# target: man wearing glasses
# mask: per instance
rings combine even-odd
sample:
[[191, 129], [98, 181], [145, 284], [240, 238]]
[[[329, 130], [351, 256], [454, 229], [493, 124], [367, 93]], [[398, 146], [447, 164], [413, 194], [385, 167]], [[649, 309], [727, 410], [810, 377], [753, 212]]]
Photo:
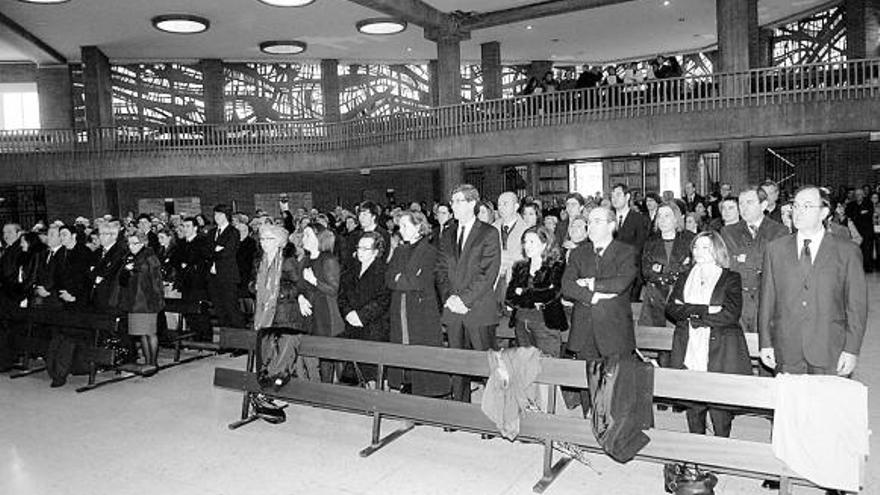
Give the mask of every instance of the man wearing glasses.
[[867, 322], [867, 287], [859, 248], [849, 240], [826, 234], [823, 222], [830, 212], [827, 194], [814, 186], [804, 186], [795, 195], [792, 212], [792, 220], [797, 233], [772, 241], [766, 248], [760, 298], [758, 327], [761, 361], [769, 367], [787, 373], [850, 376], [855, 368]]

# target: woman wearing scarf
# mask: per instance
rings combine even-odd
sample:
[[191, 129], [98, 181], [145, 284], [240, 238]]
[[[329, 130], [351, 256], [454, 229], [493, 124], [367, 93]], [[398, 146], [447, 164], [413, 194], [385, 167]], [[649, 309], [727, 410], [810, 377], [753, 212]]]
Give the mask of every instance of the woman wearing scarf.
[[[673, 288], [667, 308], [667, 315], [676, 323], [671, 353], [671, 367], [700, 371], [751, 375], [751, 364], [744, 335], [739, 323], [742, 307], [741, 279], [739, 274], [730, 270], [728, 251], [721, 237], [716, 231], [699, 233], [692, 242], [691, 253], [694, 264], [686, 276], [680, 277]], [[704, 404], [692, 404], [686, 412], [690, 433], [706, 434], [706, 412], [710, 414], [716, 436], [729, 437], [733, 414], [728, 411], [709, 407]]]

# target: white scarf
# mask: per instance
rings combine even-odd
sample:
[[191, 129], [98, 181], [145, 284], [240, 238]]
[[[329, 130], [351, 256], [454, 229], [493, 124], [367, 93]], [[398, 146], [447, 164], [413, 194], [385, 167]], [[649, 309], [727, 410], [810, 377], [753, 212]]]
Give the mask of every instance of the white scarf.
[[[713, 292], [722, 272], [722, 268], [714, 263], [698, 263], [691, 271], [685, 283], [683, 294], [685, 304], [709, 305]], [[687, 369], [698, 371], [707, 371], [710, 328], [705, 326], [696, 328], [689, 324], [689, 338], [684, 360], [684, 364]]]

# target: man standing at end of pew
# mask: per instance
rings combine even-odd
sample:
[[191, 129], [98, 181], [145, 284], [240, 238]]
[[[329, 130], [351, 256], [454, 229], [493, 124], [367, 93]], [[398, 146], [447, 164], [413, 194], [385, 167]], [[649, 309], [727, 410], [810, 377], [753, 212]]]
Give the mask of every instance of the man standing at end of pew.
[[798, 232], [769, 243], [765, 253], [758, 323], [761, 359], [764, 364], [783, 373], [850, 376], [855, 369], [867, 323], [867, 286], [859, 248], [848, 240], [827, 234], [823, 224], [830, 211], [827, 193], [814, 186], [804, 186], [795, 195], [792, 211], [792, 221]]
[[[572, 317], [568, 348], [579, 359], [588, 361], [632, 352], [635, 348], [634, 324], [629, 294], [638, 274], [635, 248], [614, 238], [614, 232], [617, 224], [614, 212], [606, 207], [595, 207], [588, 215], [588, 236], [591, 242], [582, 244], [571, 252], [562, 280], [562, 295], [575, 302]], [[585, 418], [589, 409], [588, 395], [582, 392], [581, 397]]]
[[[501, 249], [498, 231], [490, 225], [482, 222], [475, 217], [475, 207], [479, 199], [479, 192], [471, 184], [461, 184], [452, 191], [451, 202], [453, 213], [457, 222], [457, 228], [446, 230], [441, 240], [436, 272], [437, 286], [443, 302], [442, 324], [446, 324], [449, 348], [484, 350], [496, 349], [495, 332], [499, 320], [494, 289], [501, 265]], [[452, 383], [453, 400], [469, 402], [471, 397], [470, 380], [462, 376], [453, 376]]]

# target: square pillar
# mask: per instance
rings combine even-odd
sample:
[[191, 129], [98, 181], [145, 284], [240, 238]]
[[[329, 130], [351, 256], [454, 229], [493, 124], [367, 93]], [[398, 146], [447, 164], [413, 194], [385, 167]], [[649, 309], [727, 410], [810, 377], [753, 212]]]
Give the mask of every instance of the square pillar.
[[340, 88], [337, 59], [321, 59], [321, 86], [323, 101], [324, 122], [330, 123], [341, 121], [340, 106]]
[[434, 59], [428, 62], [429, 92], [430, 90], [430, 106], [435, 107], [439, 106], [439, 92], [438, 69], [438, 60]]
[[440, 202], [449, 202], [451, 197], [452, 190], [463, 182], [464, 170], [463, 162], [454, 161], [452, 162], [442, 162], [440, 165], [440, 180], [441, 186]]
[[438, 92], [439, 106], [456, 105], [461, 104], [461, 63], [460, 40], [455, 37], [441, 37], [436, 42], [438, 55], [436, 77]]
[[86, 127], [113, 127], [114, 119], [112, 104], [112, 85], [110, 63], [105, 54], [97, 46], [85, 46], [80, 49], [83, 66], [83, 73], [86, 113]]
[[486, 100], [502, 98], [502, 73], [500, 43], [496, 41], [481, 44], [481, 65], [483, 84], [483, 99]]
[[722, 142], [720, 148], [720, 182], [730, 183], [734, 191], [741, 191], [748, 185], [749, 173], [749, 165], [750, 157], [748, 141], [730, 141], [726, 142]]
[[757, 0], [716, 0], [716, 21], [719, 57], [716, 72], [740, 72], [756, 67], [758, 62], [758, 23]]
[[544, 60], [539, 60], [535, 61], [531, 61], [528, 72], [528, 78], [534, 77], [540, 82], [543, 78], [546, 72], [551, 71], [553, 67], [553, 62]]
[[116, 181], [110, 180], [92, 180], [90, 182], [92, 219], [106, 214], [115, 216], [119, 216], [119, 203], [118, 190]]
[[200, 61], [200, 67], [203, 74], [203, 86], [205, 106], [205, 123], [214, 125], [223, 124], [225, 121], [225, 97], [224, 93], [225, 83], [225, 75], [222, 61], [219, 59], [204, 59]]
[[40, 119], [40, 126], [44, 129], [68, 129], [73, 127], [73, 112], [72, 87], [69, 67], [65, 66], [38, 68], [36, 75], [36, 80], [39, 103]]
[[844, 12], [846, 28], [847, 59], [858, 59], [880, 57], [880, 0], [844, 0]]

